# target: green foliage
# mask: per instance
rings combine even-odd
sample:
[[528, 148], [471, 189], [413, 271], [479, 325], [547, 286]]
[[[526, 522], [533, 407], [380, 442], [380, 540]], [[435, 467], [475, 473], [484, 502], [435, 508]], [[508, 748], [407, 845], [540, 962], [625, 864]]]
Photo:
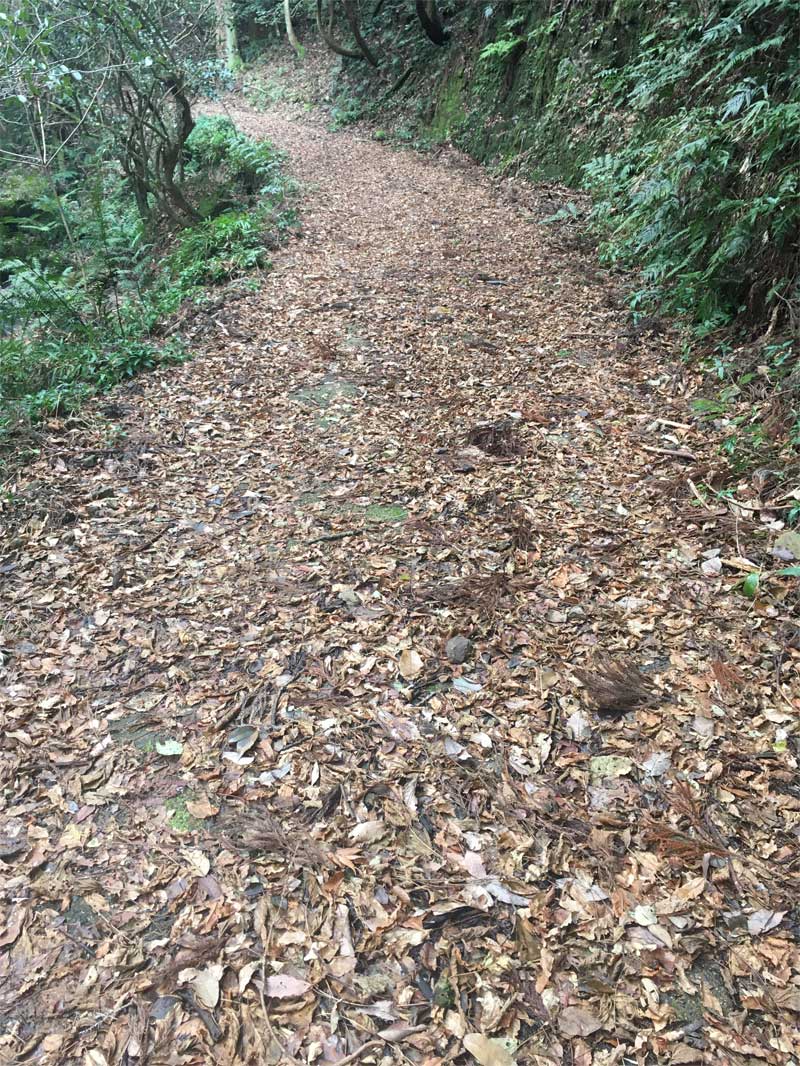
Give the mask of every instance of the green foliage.
[[180, 234], [177, 248], [168, 256], [167, 273], [170, 289], [175, 289], [183, 295], [204, 284], [221, 282], [259, 267], [268, 266], [268, 259], [265, 244], [265, 226], [268, 220], [267, 212], [263, 211], [227, 212], [213, 219], [208, 219]]
[[714, 424], [721, 441], [720, 449], [728, 459], [733, 472], [738, 474], [758, 465], [780, 467], [790, 463], [792, 453], [800, 453], [800, 379], [797, 374], [796, 354], [791, 340], [766, 345], [757, 351], [757, 365], [730, 349], [728, 345], [719, 345], [706, 368], [715, 384], [708, 396], [694, 401], [693, 406], [696, 414]]
[[[48, 415], [75, 410], [86, 398], [140, 372], [186, 357], [179, 341], [159, 341], [162, 323], [186, 300], [203, 300], [206, 288], [269, 266], [268, 248], [296, 218], [285, 202], [292, 187], [280, 172], [281, 158], [267, 142], [256, 142], [238, 132], [228, 120], [200, 120], [192, 136], [187, 169], [206, 189], [216, 181], [243, 202], [238, 208], [228, 208], [172, 235], [145, 227], [127, 187], [114, 172], [97, 167], [92, 178], [63, 174], [58, 231], [38, 241], [36, 254], [0, 260], [0, 363], [0, 444], [9, 444], [17, 427]], [[37, 203], [41, 208], [42, 190], [37, 187]]]
[[585, 168], [585, 183], [596, 199], [593, 221], [604, 238], [602, 251], [607, 261], [641, 266], [643, 285], [635, 296], [635, 308], [659, 306], [693, 320], [704, 334], [743, 314], [757, 320], [777, 306], [785, 308], [798, 301], [797, 240], [800, 229], [800, 67], [793, 0], [742, 0], [733, 6], [717, 3], [710, 16], [689, 15], [684, 4], [670, 4], [668, 18], [641, 41], [635, 56], [622, 68], [598, 74], [594, 106], [612, 110], [631, 109], [633, 122], [622, 144], [592, 160]]
[[519, 51], [520, 47], [527, 44], [527, 40], [525, 37], [518, 36], [514, 37], [500, 39], [492, 42], [483, 48], [479, 55], [480, 61], [485, 62], [492, 60], [507, 60], [513, 54]]
[[160, 345], [145, 340], [111, 335], [104, 341], [98, 330], [80, 339], [41, 339], [30, 341], [4, 338], [0, 344], [0, 440], [21, 421], [36, 421], [44, 416], [76, 410], [87, 397], [110, 388], [122, 381], [157, 366], [181, 361], [186, 355], [177, 342]]
[[272, 195], [282, 193], [282, 185], [275, 180], [279, 178], [282, 157], [269, 142], [255, 140], [237, 130], [229, 118], [220, 116], [208, 117], [202, 116], [197, 121], [185, 144], [189, 172], [203, 174], [215, 167], [223, 167], [230, 179], [237, 183], [244, 191], [252, 194], [258, 191]]

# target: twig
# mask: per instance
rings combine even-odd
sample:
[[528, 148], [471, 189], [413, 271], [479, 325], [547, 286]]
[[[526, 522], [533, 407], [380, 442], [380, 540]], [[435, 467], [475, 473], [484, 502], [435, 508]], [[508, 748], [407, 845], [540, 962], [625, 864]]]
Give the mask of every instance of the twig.
[[374, 1039], [365, 1042], [354, 1052], [342, 1059], [338, 1061], [337, 1066], [345, 1066], [354, 1061], [367, 1051], [382, 1046], [383, 1042], [381, 1039]]
[[272, 1040], [277, 1044], [285, 1058], [290, 1061], [298, 1061], [289, 1054], [287, 1049], [275, 1031], [271, 1021], [264, 991], [266, 980], [265, 970], [267, 953], [265, 945], [264, 947], [261, 963], [261, 983], [259, 989], [260, 1000], [266, 1023]]
[[[379, 1047], [385, 1043], [394, 1043], [386, 1037], [379, 1037], [367, 1041], [363, 1044], [355, 1051], [337, 1062], [337, 1066], [346, 1066], [357, 1059], [363, 1054], [369, 1050]], [[404, 1035], [409, 1036], [419, 1032], [425, 1031], [426, 1026], [414, 1026], [406, 1029]]]
[[690, 430], [693, 428], [691, 424], [660, 418], [655, 419], [655, 423], [664, 426], [686, 430]]
[[648, 452], [656, 454], [662, 454], [692, 461], [696, 461], [696, 456], [690, 451], [683, 449], [672, 449], [645, 445], [641, 445], [642, 449]]
[[304, 542], [308, 545], [312, 545], [318, 543], [330, 541], [334, 541], [350, 537], [365, 532], [365, 529], [362, 527], [357, 529], [324, 535]]
[[692, 479], [687, 479], [687, 484], [692, 494], [701, 505], [705, 509], [710, 513], [718, 517], [727, 514], [727, 509], [716, 509], [710, 506], [707, 500], [703, 499]]

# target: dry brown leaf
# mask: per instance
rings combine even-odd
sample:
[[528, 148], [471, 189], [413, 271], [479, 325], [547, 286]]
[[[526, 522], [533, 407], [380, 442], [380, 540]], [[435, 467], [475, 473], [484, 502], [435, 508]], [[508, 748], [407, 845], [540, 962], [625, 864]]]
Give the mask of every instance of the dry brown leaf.
[[403, 678], [407, 680], [412, 680], [418, 676], [424, 668], [424, 664], [419, 654], [414, 649], [405, 649], [401, 654], [398, 663], [399, 670]]
[[501, 1039], [488, 1037], [482, 1034], [472, 1033], [464, 1036], [462, 1041], [465, 1048], [481, 1066], [516, 1066], [516, 1060], [507, 1047], [505, 1042]]
[[604, 1027], [601, 1019], [587, 1009], [577, 1006], [568, 1006], [561, 1011], [558, 1018], [558, 1025], [560, 1032], [569, 1037], [586, 1037]]
[[288, 998], [296, 998], [304, 995], [311, 987], [311, 982], [282, 973], [267, 977], [264, 988], [265, 995], [271, 998], [283, 999]]

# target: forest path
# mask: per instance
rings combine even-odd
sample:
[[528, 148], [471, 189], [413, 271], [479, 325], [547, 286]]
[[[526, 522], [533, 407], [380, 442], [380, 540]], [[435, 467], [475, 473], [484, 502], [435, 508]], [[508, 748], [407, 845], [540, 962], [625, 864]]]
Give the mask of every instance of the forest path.
[[24, 489], [39, 504], [8, 544], [2, 851], [7, 909], [0, 945], [0, 1056], [54, 1064], [336, 1062], [381, 1029], [385, 1036], [360, 1059], [438, 1063], [471, 1051], [480, 1063], [700, 1062], [704, 1048], [740, 1048], [776, 1065], [798, 1052], [789, 999], [798, 950], [787, 931], [796, 885], [790, 751], [775, 751], [776, 730], [790, 718], [792, 651], [780, 638], [781, 608], [753, 607], [703, 564], [706, 549], [736, 555], [731, 526], [687, 497], [686, 479], [701, 448], [661, 338], [631, 335], [615, 283], [557, 229], [537, 222], [558, 207], [531, 189], [508, 204], [479, 169], [453, 155], [428, 159], [276, 110], [267, 114], [236, 107], [236, 123], [285, 147], [302, 188], [303, 236], [279, 252], [261, 290], [220, 309], [191, 362], [141, 378], [96, 405], [108, 417], [55, 434]]

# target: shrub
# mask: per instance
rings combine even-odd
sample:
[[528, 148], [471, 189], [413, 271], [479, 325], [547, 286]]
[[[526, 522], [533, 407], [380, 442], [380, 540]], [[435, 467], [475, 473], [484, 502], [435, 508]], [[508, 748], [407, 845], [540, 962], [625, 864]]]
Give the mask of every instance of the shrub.
[[596, 199], [593, 219], [605, 239], [601, 249], [607, 261], [641, 265], [643, 284], [635, 299], [638, 306], [656, 305], [689, 317], [705, 333], [742, 314], [756, 321], [798, 305], [798, 235], [800, 231], [800, 54], [796, 48], [795, 0], [741, 0], [732, 7], [717, 2], [711, 16], [692, 15], [684, 4], [672, 4], [663, 25], [642, 40], [633, 59], [620, 70], [600, 72], [594, 105], [608, 109], [633, 108], [634, 122], [622, 146], [591, 161], [585, 168], [585, 183]]
[[199, 118], [186, 143], [188, 167], [191, 173], [204, 174], [216, 167], [222, 168], [233, 181], [249, 194], [261, 191], [271, 196], [280, 191], [275, 179], [279, 174], [282, 157], [269, 142], [255, 140], [240, 132], [228, 118], [220, 116], [204, 116]]
[[101, 167], [94, 178], [72, 176], [61, 198], [62, 209], [69, 212], [69, 230], [34, 254], [0, 261], [5, 282], [0, 290], [0, 444], [7, 442], [18, 424], [76, 408], [89, 396], [139, 372], [184, 358], [180, 343], [156, 340], [162, 324], [185, 300], [202, 298], [205, 288], [268, 265], [268, 246], [295, 218], [284, 202], [290, 185], [281, 174], [281, 156], [266, 142], [256, 142], [237, 131], [227, 119], [200, 119], [190, 138], [188, 168], [208, 187], [215, 177], [227, 186], [234, 180], [245, 195], [258, 194], [257, 206], [226, 209], [172, 235], [145, 227], [118, 173]]

